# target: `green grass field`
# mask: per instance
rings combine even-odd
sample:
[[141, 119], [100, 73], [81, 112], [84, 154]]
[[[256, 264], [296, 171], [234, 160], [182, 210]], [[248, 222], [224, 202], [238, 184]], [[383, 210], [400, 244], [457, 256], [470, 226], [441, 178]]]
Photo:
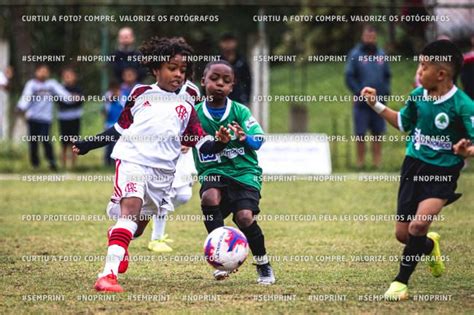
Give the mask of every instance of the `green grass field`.
[[[458, 190], [465, 193], [461, 200], [443, 210], [442, 221], [433, 223], [433, 229], [442, 234], [442, 249], [447, 261], [447, 273], [437, 280], [430, 275], [425, 264], [421, 262], [411, 280], [411, 296], [419, 298], [442, 299], [446, 301], [409, 301], [398, 303], [367, 301], [379, 298], [397, 272], [398, 264], [389, 260], [400, 255], [402, 247], [393, 237], [394, 222], [389, 220], [373, 221], [371, 215], [394, 215], [397, 182], [360, 182], [350, 173], [345, 182], [268, 182], [263, 185], [262, 214], [268, 216], [261, 223], [278, 280], [274, 286], [264, 287], [255, 284], [256, 274], [250, 260], [243, 265], [239, 272], [226, 281], [216, 283], [211, 277], [212, 267], [200, 259], [206, 234], [203, 223], [189, 220], [200, 213], [196, 184], [192, 200], [175, 212], [183, 221], [168, 222], [168, 232], [175, 241], [173, 253], [162, 256], [150, 253], [146, 248], [150, 231], [131, 244], [130, 251], [137, 261], [131, 263], [129, 271], [119, 279], [127, 292], [115, 295], [98, 294], [91, 288], [103, 264], [100, 260], [106, 252], [106, 230], [113, 222], [104, 220], [54, 221], [30, 221], [32, 215], [95, 215], [101, 219], [112, 187], [110, 182], [81, 182], [74, 179], [61, 182], [30, 182], [15, 178], [1, 180], [1, 276], [1, 313], [93, 313], [116, 312], [139, 313], [298, 313], [370, 313], [449, 314], [474, 312], [472, 252], [473, 229], [467, 224], [474, 220], [472, 209], [474, 202], [474, 174], [462, 174]], [[316, 215], [310, 220], [284, 220], [276, 215]], [[365, 214], [370, 220], [342, 220]], [[356, 256], [366, 256], [363, 262], [353, 261]], [[136, 301], [150, 298], [155, 301]]]

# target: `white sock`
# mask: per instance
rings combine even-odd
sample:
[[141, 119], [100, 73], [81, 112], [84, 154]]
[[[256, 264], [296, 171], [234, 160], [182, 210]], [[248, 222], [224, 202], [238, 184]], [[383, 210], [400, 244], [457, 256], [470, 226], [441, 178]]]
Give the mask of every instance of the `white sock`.
[[254, 260], [257, 265], [269, 264], [267, 263], [269, 263], [268, 256], [266, 255], [262, 255], [264, 256], [254, 256]]
[[125, 249], [122, 247], [118, 245], [112, 245], [108, 247], [107, 253], [106, 260], [103, 272], [98, 276], [101, 277], [111, 274], [118, 275], [118, 270], [120, 262], [123, 260], [125, 253]]
[[[105, 276], [111, 274], [118, 275], [118, 270], [120, 263], [123, 259], [125, 254], [126, 249], [123, 247], [115, 244], [108, 246], [107, 255], [105, 261], [105, 265], [102, 273], [99, 274], [99, 277]], [[128, 230], [131, 234], [133, 236], [138, 228], [137, 224], [133, 221], [128, 219], [123, 218], [119, 218], [114, 226], [111, 230], [111, 234], [113, 231], [113, 229], [120, 228]]]
[[152, 231], [151, 240], [158, 240], [163, 238], [165, 233], [166, 219], [167, 212], [166, 210], [162, 211], [157, 215], [153, 215], [153, 227]]

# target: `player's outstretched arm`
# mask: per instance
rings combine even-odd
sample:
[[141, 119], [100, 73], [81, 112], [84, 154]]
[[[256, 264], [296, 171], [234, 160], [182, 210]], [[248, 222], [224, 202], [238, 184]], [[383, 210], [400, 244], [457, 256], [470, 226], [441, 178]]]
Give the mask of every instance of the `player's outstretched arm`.
[[462, 156], [465, 158], [472, 157], [474, 156], [474, 147], [471, 141], [467, 139], [461, 139], [459, 142], [454, 145], [453, 146], [453, 150], [455, 154]]
[[215, 136], [213, 137], [210, 135], [206, 135], [199, 123], [199, 130], [196, 134], [200, 139], [199, 141], [195, 142], [192, 141], [182, 142], [182, 144], [187, 146], [194, 147], [202, 154], [215, 154], [223, 150], [231, 139], [231, 136], [229, 130], [222, 126], [215, 132]]
[[75, 154], [82, 155], [87, 154], [91, 150], [105, 146], [118, 140], [121, 134], [116, 130], [114, 126], [101, 133], [86, 140], [78, 141], [73, 142], [73, 145], [72, 149]]
[[228, 124], [229, 129], [231, 129], [234, 133], [237, 138], [240, 142], [245, 142], [248, 147], [253, 150], [256, 150], [261, 149], [260, 148], [263, 143], [263, 136], [259, 134], [255, 135], [246, 134], [245, 132], [239, 124], [235, 121], [233, 121], [232, 124]]
[[393, 110], [384, 105], [376, 100], [377, 94], [376, 89], [369, 87], [364, 87], [361, 92], [361, 96], [365, 97], [367, 103], [375, 112], [381, 116], [390, 124], [397, 129], [399, 129], [398, 120], [398, 111]]

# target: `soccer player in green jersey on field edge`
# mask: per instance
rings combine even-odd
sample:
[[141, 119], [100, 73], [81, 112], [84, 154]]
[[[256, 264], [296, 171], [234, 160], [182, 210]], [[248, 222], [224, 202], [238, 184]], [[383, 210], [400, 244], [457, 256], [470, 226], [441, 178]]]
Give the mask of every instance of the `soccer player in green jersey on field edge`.
[[[208, 233], [217, 228], [224, 226], [224, 219], [233, 212], [233, 220], [245, 235], [247, 239], [255, 261], [258, 275], [257, 283], [269, 285], [275, 282], [274, 272], [269, 262], [266, 252], [263, 233], [254, 217], [260, 212], [259, 205], [262, 170], [259, 166], [256, 152], [263, 143], [263, 130], [246, 106], [231, 100], [227, 96], [231, 93], [234, 82], [234, 72], [232, 66], [226, 61], [221, 60], [208, 63], [205, 68], [201, 83], [206, 93], [206, 101], [198, 104], [195, 108], [204, 130], [213, 134], [222, 126], [227, 126], [234, 132], [231, 140], [223, 151], [217, 154], [202, 154], [193, 149], [195, 164], [201, 186], [200, 192], [202, 212], [205, 217], [204, 222]], [[213, 273], [216, 280], [222, 280], [228, 277], [229, 272], [217, 270]]]
[[418, 74], [422, 86], [412, 91], [404, 107], [398, 112], [385, 106], [376, 100], [376, 90], [366, 86], [361, 92], [371, 107], [394, 127], [410, 133], [407, 143], [405, 159], [402, 166], [397, 208], [396, 239], [406, 245], [403, 251], [399, 272], [385, 294], [385, 300], [408, 300], [408, 281], [419, 260], [426, 260], [433, 276], [438, 277], [446, 270], [440, 250], [440, 234], [428, 231], [432, 220], [439, 214], [443, 207], [456, 201], [461, 195], [455, 192], [460, 171], [464, 165], [464, 158], [474, 155], [474, 150], [471, 142], [474, 138], [474, 102], [453, 83], [462, 66], [462, 54], [454, 44], [447, 40], [437, 40], [427, 45], [421, 53]]

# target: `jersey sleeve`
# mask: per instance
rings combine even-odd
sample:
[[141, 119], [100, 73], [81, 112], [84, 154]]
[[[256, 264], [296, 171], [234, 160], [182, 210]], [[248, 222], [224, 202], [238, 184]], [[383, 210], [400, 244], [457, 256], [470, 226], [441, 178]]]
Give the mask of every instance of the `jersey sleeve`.
[[194, 107], [191, 107], [191, 112], [189, 120], [181, 140], [181, 144], [185, 146], [192, 147], [198, 146], [198, 144], [202, 143], [208, 140], [213, 140], [212, 136], [206, 134], [201, 124], [196, 111], [195, 111]]
[[200, 94], [199, 88], [191, 82], [189, 81], [188, 80], [183, 88], [185, 94], [186, 100], [190, 105], [195, 106], [196, 103], [198, 103], [201, 95]]
[[466, 101], [462, 103], [461, 107], [460, 105], [459, 113], [461, 117], [462, 122], [466, 130], [467, 136], [471, 141], [474, 141], [474, 102], [466, 97]]
[[26, 111], [30, 103], [30, 100], [33, 95], [33, 89], [32, 85], [33, 85], [31, 80], [27, 82], [23, 90], [20, 98], [17, 104], [17, 108], [21, 110], [22, 111]]
[[61, 101], [66, 104], [74, 104], [75, 100], [72, 96], [72, 94], [68, 91], [67, 91], [65, 87], [55, 80], [50, 80], [51, 87], [52, 91], [56, 96], [60, 97]]
[[413, 94], [410, 94], [410, 97], [400, 111], [399, 110], [397, 121], [398, 119], [398, 127], [400, 131], [408, 132], [410, 131], [415, 127], [417, 118], [417, 114], [416, 103], [412, 100]]
[[117, 131], [122, 134], [125, 129], [128, 129], [133, 122], [133, 118], [132, 109], [135, 105], [136, 99], [147, 90], [152, 88], [149, 86], [138, 86], [133, 89], [128, 97], [123, 110], [122, 111], [117, 122], [114, 126]]
[[241, 116], [239, 120], [239, 124], [247, 135], [262, 135], [265, 133], [264, 132], [262, 128], [258, 122], [252, 115], [250, 111], [246, 106], [241, 112]]

